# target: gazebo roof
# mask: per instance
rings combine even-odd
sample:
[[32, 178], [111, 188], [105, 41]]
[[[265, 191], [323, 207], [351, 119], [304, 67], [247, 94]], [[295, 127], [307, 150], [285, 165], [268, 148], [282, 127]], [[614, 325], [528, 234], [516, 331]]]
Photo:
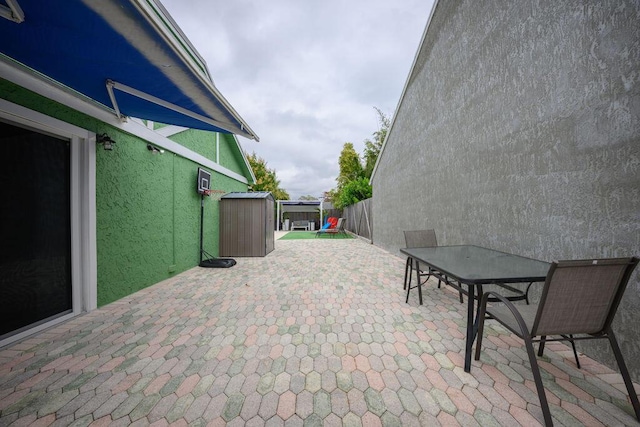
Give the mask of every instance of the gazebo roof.
[[281, 212], [317, 212], [322, 206], [323, 201], [317, 200], [279, 200], [278, 202], [281, 207]]

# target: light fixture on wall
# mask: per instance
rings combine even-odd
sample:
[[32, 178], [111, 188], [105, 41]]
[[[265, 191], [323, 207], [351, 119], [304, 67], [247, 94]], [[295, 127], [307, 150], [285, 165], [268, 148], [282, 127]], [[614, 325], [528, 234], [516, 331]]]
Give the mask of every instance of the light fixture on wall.
[[96, 142], [99, 144], [103, 144], [105, 150], [109, 151], [113, 150], [113, 146], [116, 142], [116, 141], [112, 139], [105, 133], [96, 136]]
[[163, 154], [164, 152], [164, 150], [154, 146], [150, 144], [147, 144], [147, 149], [153, 153], [151, 154]]

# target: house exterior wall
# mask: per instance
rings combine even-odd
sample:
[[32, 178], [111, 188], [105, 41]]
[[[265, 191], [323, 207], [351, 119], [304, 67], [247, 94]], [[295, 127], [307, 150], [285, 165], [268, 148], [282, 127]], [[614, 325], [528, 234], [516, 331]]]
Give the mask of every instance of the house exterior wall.
[[[438, 2], [410, 76], [372, 180], [373, 192], [374, 243], [396, 254], [404, 244], [402, 230], [435, 228], [439, 244], [475, 244], [544, 260], [640, 255], [640, 40], [640, 1], [607, 0], [598, 2], [544, 0], [536, 2], [449, 0]], [[633, 377], [640, 381], [640, 271], [635, 271], [613, 324]], [[615, 363], [607, 342], [593, 342], [581, 346], [586, 353], [614, 367]]]
[[234, 170], [241, 170], [242, 166], [245, 161], [240, 155], [241, 153], [231, 149], [233, 141], [234, 136], [229, 134], [219, 134], [219, 163], [226, 165], [230, 168]]
[[[112, 151], [105, 151], [100, 144], [96, 148], [96, 221], [97, 263], [97, 305], [102, 306], [195, 266], [199, 264], [200, 208], [200, 197], [196, 192], [197, 163], [172, 153], [154, 154], [147, 149], [147, 141], [119, 130], [100, 121], [6, 81], [0, 78], [0, 97], [12, 102], [99, 134], [106, 132], [116, 143]], [[204, 248], [215, 257], [218, 253], [219, 231], [218, 227], [219, 211], [217, 197], [205, 198]], [[182, 138], [188, 142], [187, 147], [210, 159], [215, 159], [215, 134], [197, 130], [188, 130], [175, 136], [174, 140]], [[213, 188], [227, 192], [248, 190], [246, 184], [212, 170]], [[224, 167], [241, 175], [245, 174], [231, 144], [236, 142], [231, 138], [220, 138], [221, 151], [228, 153]]]
[[[103, 305], [198, 265], [200, 258], [199, 248], [200, 230], [200, 195], [196, 193], [197, 164], [172, 153], [153, 154], [147, 149], [145, 141], [128, 141], [123, 145], [119, 140], [113, 151], [105, 151], [98, 147], [96, 168], [97, 172], [96, 193], [98, 268], [98, 305]], [[217, 257], [219, 236], [218, 230], [219, 204], [215, 197], [205, 197], [204, 216], [204, 250]], [[212, 171], [213, 188], [222, 188], [226, 191], [246, 191], [248, 186]]]
[[[185, 147], [214, 161], [224, 166], [229, 169], [240, 173], [243, 171], [244, 161], [242, 152], [237, 149], [233, 134], [218, 134], [217, 148], [216, 145], [216, 133], [192, 130], [182, 132], [172, 135], [171, 139]], [[214, 182], [212, 189], [216, 186]]]

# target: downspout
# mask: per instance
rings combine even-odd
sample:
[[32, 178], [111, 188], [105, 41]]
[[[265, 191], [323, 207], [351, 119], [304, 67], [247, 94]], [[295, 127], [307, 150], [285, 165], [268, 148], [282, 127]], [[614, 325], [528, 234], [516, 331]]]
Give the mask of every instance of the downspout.
[[219, 155], [219, 135], [220, 135], [217, 131], [216, 134], [216, 163], [220, 164]]

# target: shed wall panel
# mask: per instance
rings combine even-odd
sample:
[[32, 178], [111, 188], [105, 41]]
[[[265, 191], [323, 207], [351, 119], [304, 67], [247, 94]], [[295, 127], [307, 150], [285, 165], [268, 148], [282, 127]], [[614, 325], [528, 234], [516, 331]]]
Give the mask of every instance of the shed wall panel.
[[259, 256], [265, 256], [274, 249], [274, 234], [272, 225], [274, 218], [274, 201], [267, 199], [221, 199], [220, 204], [220, 256], [244, 256], [248, 257]]

